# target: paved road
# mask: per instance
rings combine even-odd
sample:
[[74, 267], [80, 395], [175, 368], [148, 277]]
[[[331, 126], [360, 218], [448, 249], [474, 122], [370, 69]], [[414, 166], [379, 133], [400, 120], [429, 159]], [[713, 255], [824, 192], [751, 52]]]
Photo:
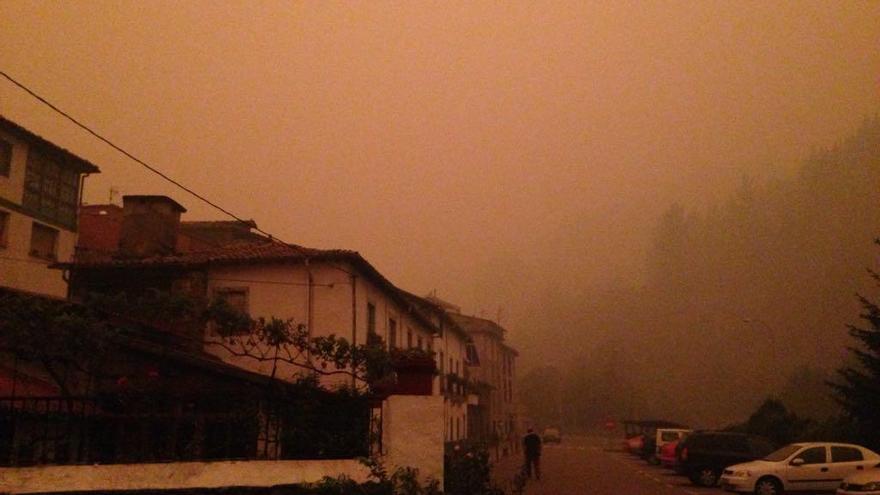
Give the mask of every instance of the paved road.
[[669, 470], [649, 465], [640, 459], [623, 453], [605, 450], [601, 439], [568, 437], [559, 445], [545, 445], [542, 458], [542, 479], [538, 481], [532, 480], [527, 484], [526, 495], [717, 495], [726, 493], [717, 488], [704, 488], [693, 486], [686, 478], [675, 475]]

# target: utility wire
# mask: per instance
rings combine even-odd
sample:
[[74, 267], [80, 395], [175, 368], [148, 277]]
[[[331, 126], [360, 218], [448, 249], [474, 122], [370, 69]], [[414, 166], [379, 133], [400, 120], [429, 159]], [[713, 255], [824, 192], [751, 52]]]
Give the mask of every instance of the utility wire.
[[[0, 68], [0, 74], [5, 78], [24, 91], [73, 123], [120, 153], [157, 175], [207, 204], [239, 222], [250, 225], [250, 223], [198, 193], [132, 154], [61, 109], [14, 78]], [[257, 227], [253, 229], [268, 237], [292, 248], [294, 246], [279, 240], [268, 232]]]

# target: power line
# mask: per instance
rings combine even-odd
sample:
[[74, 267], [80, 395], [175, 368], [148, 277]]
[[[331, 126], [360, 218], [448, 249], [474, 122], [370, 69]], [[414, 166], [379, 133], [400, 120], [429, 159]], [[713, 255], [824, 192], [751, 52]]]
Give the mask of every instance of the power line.
[[[282, 241], [276, 236], [256, 226], [210, 200], [145, 162], [78, 120], [8, 74], [0, 68], [0, 74], [15, 85], [54, 111], [117, 151], [155, 174], [240, 223], [244, 224], [275, 242], [291, 249], [298, 250], [298, 246]], [[332, 267], [350, 275], [353, 274], [348, 270], [335, 264], [331, 264]]]
[[[120, 153], [167, 181], [235, 220], [250, 226], [250, 223], [198, 193], [132, 154], [61, 109], [14, 78], [0, 68], [0, 74], [15, 85], [51, 109]], [[257, 231], [273, 239], [278, 240], [275, 236], [257, 227], [252, 227]], [[282, 241], [278, 241], [283, 244], [290, 246]]]

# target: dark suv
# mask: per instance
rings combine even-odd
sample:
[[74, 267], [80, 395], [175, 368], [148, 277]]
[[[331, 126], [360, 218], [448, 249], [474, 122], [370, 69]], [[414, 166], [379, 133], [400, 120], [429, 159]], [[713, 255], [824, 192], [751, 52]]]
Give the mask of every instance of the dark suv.
[[762, 437], [742, 433], [714, 431], [697, 431], [690, 435], [676, 447], [676, 456], [678, 460], [677, 470], [688, 477], [695, 484], [703, 486], [713, 486], [717, 484], [724, 468], [734, 464], [746, 462], [765, 457], [776, 449], [773, 443]]

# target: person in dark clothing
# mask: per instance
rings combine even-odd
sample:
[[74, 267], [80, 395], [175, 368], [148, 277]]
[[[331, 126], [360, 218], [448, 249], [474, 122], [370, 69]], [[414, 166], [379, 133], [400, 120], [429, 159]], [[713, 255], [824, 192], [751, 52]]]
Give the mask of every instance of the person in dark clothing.
[[540, 461], [542, 442], [540, 437], [532, 428], [528, 428], [527, 433], [523, 438], [523, 450], [525, 457], [525, 462], [524, 471], [526, 476], [531, 478], [533, 468], [536, 479], [540, 480]]

